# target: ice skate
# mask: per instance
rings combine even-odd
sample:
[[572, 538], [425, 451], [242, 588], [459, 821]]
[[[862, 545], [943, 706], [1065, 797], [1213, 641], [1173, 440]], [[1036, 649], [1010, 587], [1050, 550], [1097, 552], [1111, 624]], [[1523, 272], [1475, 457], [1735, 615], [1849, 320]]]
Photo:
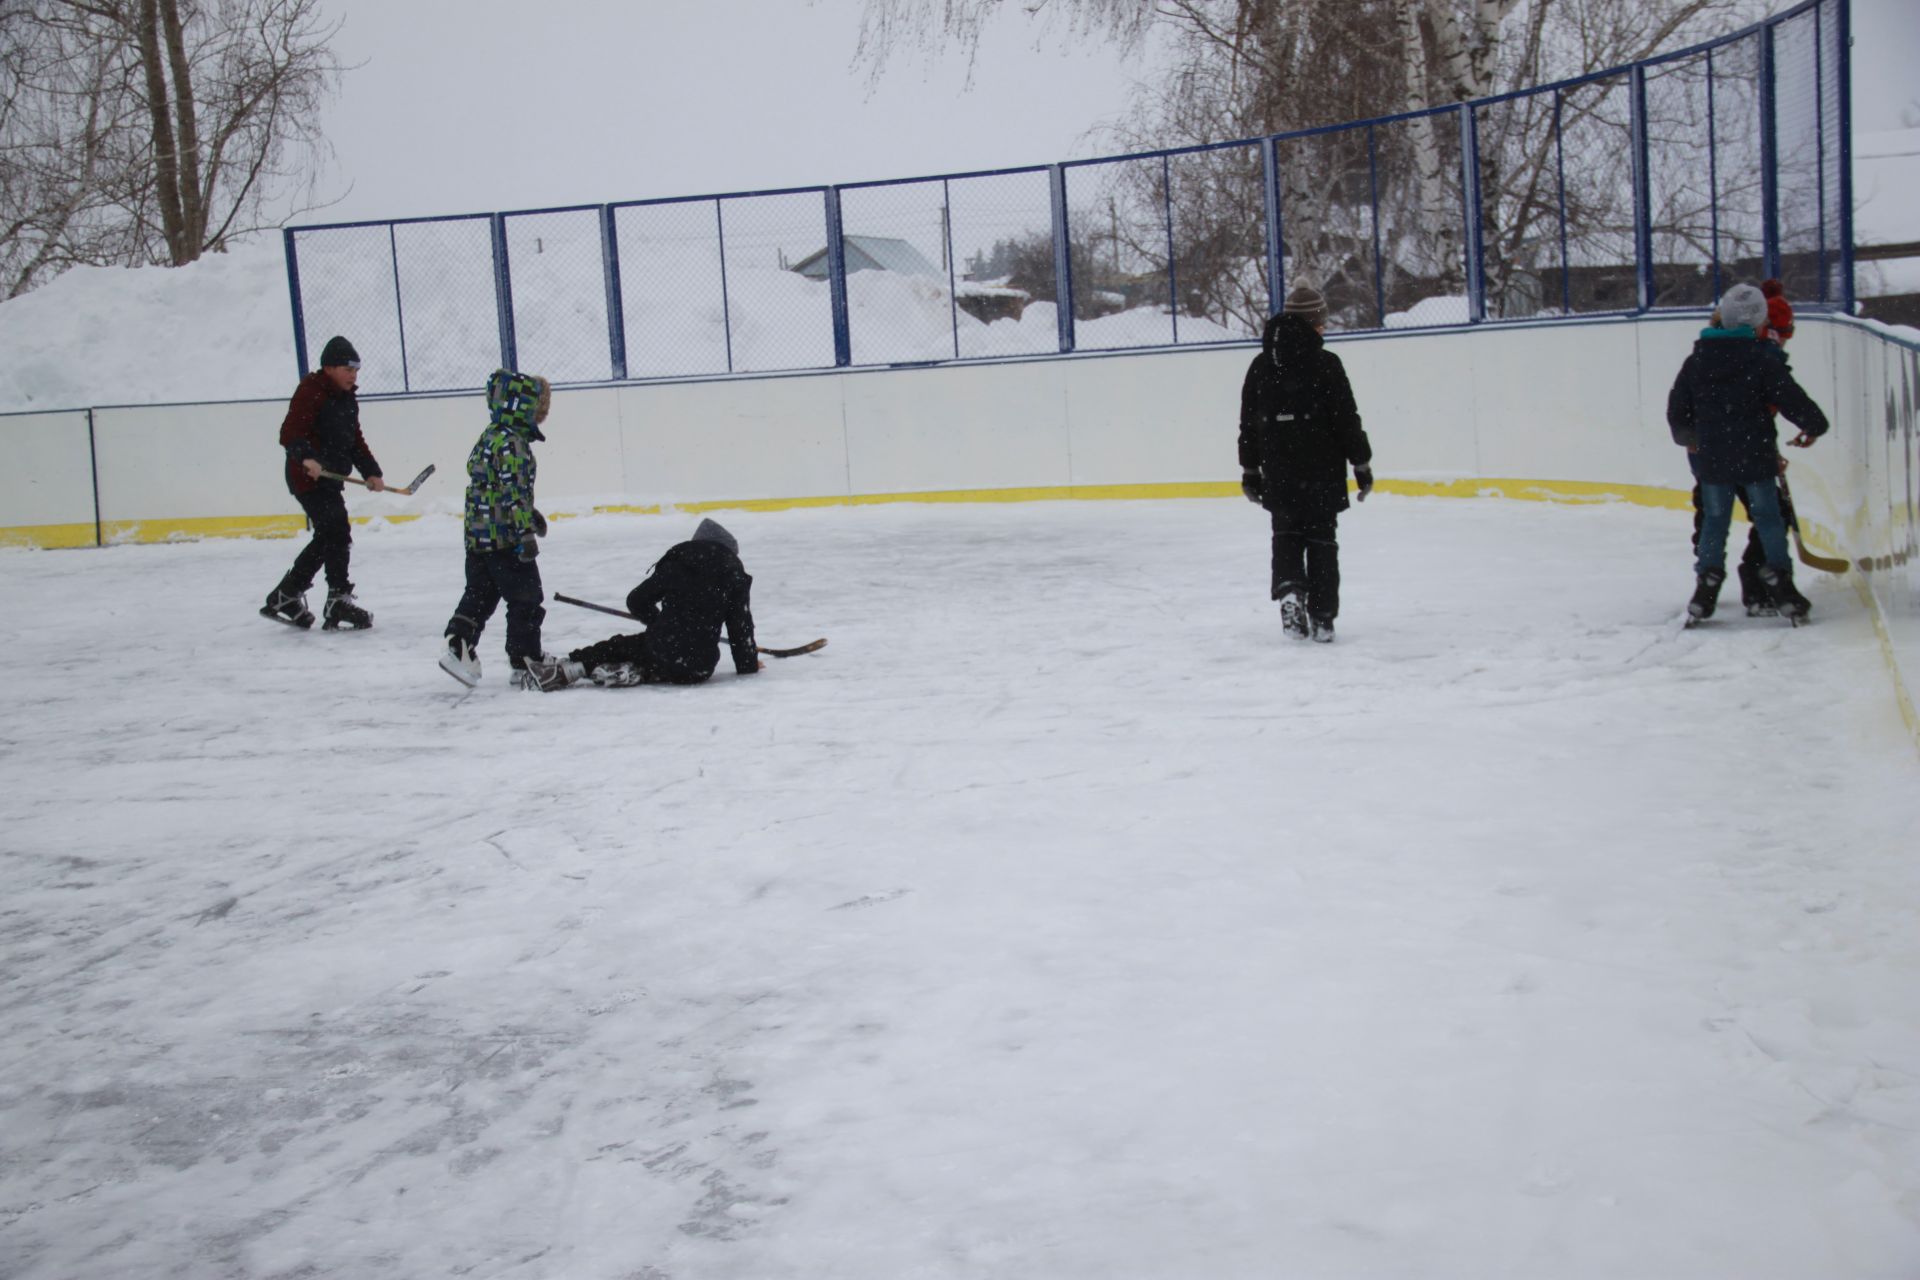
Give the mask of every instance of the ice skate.
[[1787, 618], [1794, 627], [1804, 625], [1810, 613], [1810, 601], [1799, 592], [1793, 581], [1791, 566], [1779, 567], [1768, 565], [1760, 570], [1761, 579], [1773, 601], [1777, 603], [1777, 611], [1779, 615]]
[[278, 622], [301, 629], [310, 629], [315, 619], [306, 603], [304, 593], [289, 591], [283, 583], [268, 594], [264, 605], [260, 610], [261, 615]]
[[1312, 618], [1310, 637], [1316, 643], [1332, 643], [1335, 638], [1334, 624], [1332, 619]]
[[329, 631], [341, 629], [357, 630], [370, 629], [373, 620], [372, 615], [357, 605], [351, 584], [343, 589], [330, 589], [327, 601], [323, 611], [322, 629]]
[[597, 686], [605, 688], [630, 687], [644, 683], [641, 671], [635, 664], [629, 663], [595, 665], [589, 673], [589, 679]]
[[1297, 638], [1306, 638], [1309, 634], [1309, 625], [1305, 606], [1297, 592], [1286, 592], [1279, 600], [1280, 612], [1284, 629], [1286, 633]]
[[468, 643], [459, 637], [447, 637], [446, 644], [439, 657], [439, 667], [453, 678], [470, 688], [476, 686], [482, 675], [481, 662]]
[[586, 674], [581, 663], [545, 655], [540, 657], [521, 659], [519, 667], [513, 671], [510, 681], [511, 687], [522, 690], [548, 692], [564, 688], [583, 679]]
[[1723, 570], [1705, 570], [1698, 575], [1696, 590], [1687, 606], [1688, 627], [1712, 617], [1717, 606], [1718, 596], [1726, 576]]

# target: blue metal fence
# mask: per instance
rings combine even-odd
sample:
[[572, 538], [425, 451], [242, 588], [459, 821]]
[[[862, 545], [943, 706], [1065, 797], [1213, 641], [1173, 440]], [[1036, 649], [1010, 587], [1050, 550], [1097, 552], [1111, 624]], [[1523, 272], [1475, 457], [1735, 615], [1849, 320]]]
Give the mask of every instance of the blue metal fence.
[[1745, 31], [1633, 65], [1469, 103], [1253, 140], [1025, 168], [865, 183], [473, 215], [289, 228], [284, 234], [297, 360], [303, 375], [328, 334], [348, 333], [366, 358], [360, 385], [375, 393], [474, 387], [501, 364], [576, 383], [928, 363], [1238, 342], [1254, 338], [1295, 282], [1321, 287], [1340, 329], [1406, 328], [1706, 306], [1732, 281], [1779, 275], [1796, 305], [1852, 310], [1847, 0], [1811, 0]]

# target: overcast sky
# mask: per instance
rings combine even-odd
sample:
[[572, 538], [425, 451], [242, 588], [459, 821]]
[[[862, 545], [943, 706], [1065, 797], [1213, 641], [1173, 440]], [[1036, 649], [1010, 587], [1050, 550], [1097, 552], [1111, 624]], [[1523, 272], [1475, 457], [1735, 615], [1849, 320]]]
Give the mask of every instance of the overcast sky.
[[[1011, 13], [990, 26], [970, 90], [960, 58], [931, 64], [915, 53], [898, 58], [870, 94], [865, 68], [852, 69], [862, 0], [457, 0], [323, 0], [326, 12], [345, 21], [335, 48], [351, 70], [325, 124], [339, 158], [330, 190], [348, 192], [334, 207], [297, 219], [305, 223], [488, 211], [894, 178], [1042, 163], [1112, 152], [1095, 130], [1122, 113], [1137, 67], [1122, 65], [1108, 45], [1074, 41]], [[1904, 111], [1920, 111], [1913, 65], [1920, 48], [1920, 4], [1913, 0], [1854, 0], [1856, 129], [1897, 129]]]
[[1042, 163], [1112, 150], [1093, 145], [1089, 131], [1122, 112], [1132, 73], [1104, 44], [1074, 47], [1060, 37], [1035, 50], [1039, 28], [1016, 18], [991, 30], [970, 91], [963, 59], [933, 65], [916, 54], [900, 58], [870, 95], [865, 68], [853, 69], [861, 0], [544, 0], [532, 5], [480, 0], [323, 0], [327, 13], [345, 20], [335, 47], [351, 70], [325, 124], [339, 158], [334, 190], [354, 186], [342, 203], [303, 222], [471, 212], [880, 179]]

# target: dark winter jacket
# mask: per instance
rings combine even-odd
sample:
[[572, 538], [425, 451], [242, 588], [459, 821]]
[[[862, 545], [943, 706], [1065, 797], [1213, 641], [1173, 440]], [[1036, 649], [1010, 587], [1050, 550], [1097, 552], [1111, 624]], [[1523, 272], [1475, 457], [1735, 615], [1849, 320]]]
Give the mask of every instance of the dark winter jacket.
[[1751, 328], [1705, 329], [1678, 373], [1668, 398], [1667, 415], [1673, 441], [1692, 450], [1688, 459], [1695, 475], [1704, 484], [1744, 484], [1771, 479], [1778, 474], [1778, 449], [1771, 405], [1807, 434], [1818, 437], [1829, 429], [1826, 416], [1793, 378], [1784, 352], [1772, 343], [1756, 340]]
[[533, 376], [502, 369], [489, 376], [487, 391], [490, 423], [473, 446], [467, 462], [468, 482], [465, 500], [465, 544], [469, 552], [514, 551], [537, 532], [534, 490], [537, 468], [530, 443], [545, 439], [536, 422], [541, 392], [540, 380]]
[[315, 457], [326, 471], [347, 476], [356, 466], [366, 479], [383, 474], [365, 442], [359, 424], [356, 392], [340, 388], [324, 370], [317, 370], [302, 379], [293, 394], [278, 437], [286, 456], [285, 473], [289, 490], [297, 496], [320, 488], [343, 489], [342, 481], [310, 478], [301, 463]]
[[700, 537], [671, 547], [652, 568], [648, 577], [627, 595], [627, 610], [646, 625], [645, 642], [664, 674], [678, 683], [696, 683], [709, 677], [718, 664], [720, 629], [726, 627], [736, 672], [745, 675], [758, 671], [759, 661], [750, 606], [751, 579], [735, 551], [719, 538]]
[[1241, 469], [1260, 473], [1263, 506], [1313, 524], [1330, 520], [1348, 507], [1347, 466], [1367, 467], [1372, 453], [1340, 358], [1325, 349], [1321, 335], [1301, 316], [1280, 314], [1267, 322], [1261, 353], [1252, 360], [1243, 383], [1238, 448]]

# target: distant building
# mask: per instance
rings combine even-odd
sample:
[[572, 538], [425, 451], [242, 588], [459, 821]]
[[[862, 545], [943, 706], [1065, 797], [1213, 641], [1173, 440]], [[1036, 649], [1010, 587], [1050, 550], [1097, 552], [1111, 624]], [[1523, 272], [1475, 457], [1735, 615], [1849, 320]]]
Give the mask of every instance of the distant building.
[[[842, 243], [847, 274], [865, 270], [884, 270], [909, 275], [918, 275], [942, 281], [946, 280], [946, 274], [927, 260], [914, 246], [902, 239], [859, 235], [844, 235]], [[791, 266], [792, 270], [810, 279], [825, 280], [828, 274], [828, 251], [824, 247]]]

